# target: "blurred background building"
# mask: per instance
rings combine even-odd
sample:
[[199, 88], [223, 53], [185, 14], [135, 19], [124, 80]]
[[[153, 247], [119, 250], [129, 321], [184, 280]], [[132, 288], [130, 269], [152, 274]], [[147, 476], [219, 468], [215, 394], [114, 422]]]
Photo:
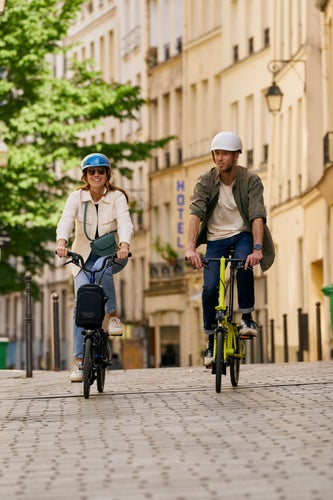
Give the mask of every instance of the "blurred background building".
[[[327, 286], [333, 284], [333, 51], [333, 0], [91, 0], [86, 3], [69, 32], [68, 43], [73, 43], [73, 56], [79, 60], [93, 59], [105, 80], [140, 85], [146, 104], [138, 115], [138, 120], [120, 123], [110, 119], [97, 129], [82, 136], [87, 145], [99, 141], [138, 141], [174, 135], [175, 139], [146, 162], [134, 165], [132, 179], [124, 179], [115, 171], [114, 182], [126, 189], [139, 210], [133, 217], [135, 232], [132, 248], [133, 256], [125, 270], [116, 277], [120, 316], [126, 327], [125, 336], [113, 344], [125, 368], [198, 365], [202, 363], [201, 352], [205, 345], [202, 327], [200, 293], [203, 278], [184, 263], [189, 202], [197, 178], [212, 165], [210, 146], [212, 137], [221, 130], [233, 130], [242, 137], [244, 148], [239, 163], [258, 173], [264, 183], [269, 225], [276, 245], [276, 263], [266, 274], [255, 269], [256, 319], [261, 325], [260, 339], [253, 343], [247, 355], [247, 362], [312, 360], [331, 357], [332, 331], [330, 312], [333, 299]], [[34, 305], [34, 354], [36, 367], [47, 367], [52, 357], [53, 292], [58, 293], [61, 342], [62, 367], [67, 368], [71, 361], [72, 335], [72, 283], [69, 271], [58, 262], [55, 271], [46, 269], [42, 282], [43, 302]], [[17, 336], [16, 366], [24, 367], [23, 313], [21, 296], [14, 295], [1, 300], [1, 306], [6, 313], [6, 332]], [[52, 62], [59, 77], [67, 76], [65, 60], [57, 59]]]

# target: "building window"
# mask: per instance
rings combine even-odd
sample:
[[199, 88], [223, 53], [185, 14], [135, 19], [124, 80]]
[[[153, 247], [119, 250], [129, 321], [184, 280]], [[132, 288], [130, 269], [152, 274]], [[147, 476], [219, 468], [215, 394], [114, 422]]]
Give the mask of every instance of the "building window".
[[141, 208], [137, 214], [137, 224], [139, 229], [143, 229], [143, 210], [142, 212]]
[[254, 52], [254, 38], [252, 37], [251, 36], [248, 40], [248, 47], [249, 55], [253, 54]]
[[253, 149], [249, 150], [247, 150], [247, 163], [248, 167], [252, 167], [253, 165]]
[[182, 155], [182, 148], [178, 148], [177, 151], [177, 159], [179, 164], [182, 163], [183, 158]]
[[170, 152], [165, 152], [165, 166], [166, 168], [170, 167], [171, 163], [170, 156]]
[[264, 47], [267, 48], [269, 47], [270, 43], [270, 33], [269, 28], [266, 28], [264, 31]]
[[182, 37], [178, 37], [176, 41], [176, 50], [177, 54], [180, 54], [182, 51]]
[[324, 147], [324, 165], [326, 165], [332, 162], [333, 162], [333, 132], [327, 132], [324, 137], [323, 145]]
[[239, 49], [238, 45], [235, 45], [233, 48], [233, 62], [236, 63], [239, 61]]
[[158, 61], [158, 54], [157, 47], [150, 47], [148, 50], [146, 60], [147, 63], [149, 68], [152, 68], [157, 65]]
[[167, 44], [164, 44], [164, 57], [165, 61], [169, 59], [170, 57], [170, 47], [169, 43], [165, 43]]
[[269, 146], [268, 144], [264, 144], [263, 147], [263, 163], [267, 163], [268, 161]]

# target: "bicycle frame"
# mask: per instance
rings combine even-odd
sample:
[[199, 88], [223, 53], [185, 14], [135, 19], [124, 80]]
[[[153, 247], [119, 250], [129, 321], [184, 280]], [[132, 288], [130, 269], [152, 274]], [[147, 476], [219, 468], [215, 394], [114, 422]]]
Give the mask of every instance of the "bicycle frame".
[[[109, 342], [109, 336], [107, 331], [103, 330], [102, 325], [102, 321], [99, 325], [100, 316], [97, 315], [96, 327], [82, 320], [82, 335], [84, 336], [83, 345], [83, 392], [85, 398], [89, 398], [90, 392], [90, 387], [97, 378], [97, 387], [99, 392], [103, 392], [104, 388], [105, 374], [106, 367], [108, 366], [111, 356], [111, 352]], [[96, 284], [96, 273], [108, 268], [116, 262], [117, 258], [117, 252], [104, 257], [98, 269], [90, 268], [86, 267], [82, 256], [74, 252], [68, 252], [68, 256], [72, 258], [63, 265], [73, 263], [81, 269], [88, 275], [90, 285], [95, 285], [99, 289], [100, 286]], [[102, 303], [104, 293], [98, 293], [97, 307], [99, 305], [104, 308], [105, 301]], [[77, 293], [87, 285], [83, 285], [79, 289]], [[133, 254], [129, 253], [129, 257]]]
[[[234, 284], [236, 268], [239, 263], [239, 260], [230, 258], [221, 257], [220, 261], [219, 278], [219, 297], [218, 304], [216, 307], [216, 312], [217, 326], [216, 330], [221, 329], [224, 337], [224, 352], [225, 358], [232, 356], [241, 359], [243, 358], [242, 353], [237, 352], [237, 339], [238, 329], [236, 325], [233, 321], [234, 307]], [[225, 278], [226, 264], [230, 263], [229, 299], [229, 306], [227, 307], [225, 303], [226, 289], [226, 280]], [[216, 335], [214, 335], [214, 360], [216, 357]]]
[[[220, 257], [222, 258], [202, 258], [203, 266], [208, 266], [209, 261], [219, 261], [219, 286], [218, 303], [216, 307], [216, 319], [217, 325], [214, 330], [214, 344], [213, 353], [212, 374], [215, 374], [215, 380], [216, 392], [220, 393], [222, 375], [226, 375], [227, 367], [229, 367], [232, 386], [236, 387], [238, 383], [240, 367], [240, 362], [245, 356], [243, 345], [239, 332], [240, 326], [233, 321], [234, 307], [234, 289], [235, 275], [237, 270], [240, 266], [244, 266], [245, 260], [239, 259]], [[226, 279], [225, 272], [227, 263], [230, 263], [229, 294], [229, 305], [227, 306], [225, 302], [226, 294]]]

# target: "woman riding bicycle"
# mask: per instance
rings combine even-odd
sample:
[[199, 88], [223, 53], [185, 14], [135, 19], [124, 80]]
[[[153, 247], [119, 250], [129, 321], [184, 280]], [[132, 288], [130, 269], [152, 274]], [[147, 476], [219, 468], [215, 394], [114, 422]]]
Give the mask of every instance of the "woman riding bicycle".
[[[114, 265], [103, 272], [100, 276], [96, 275], [97, 280], [101, 276], [101, 283], [108, 298], [105, 309], [109, 316], [108, 330], [110, 334], [122, 334], [123, 326], [117, 316], [116, 307], [116, 297], [113, 279], [113, 275], [121, 270], [127, 262], [131, 238], [133, 234], [133, 226], [129, 211], [127, 193], [110, 182], [111, 173], [110, 162], [106, 156], [100, 153], [94, 153], [85, 157], [81, 164], [83, 185], [69, 195], [57, 227], [56, 235], [57, 241], [56, 253], [60, 257], [66, 257], [68, 253], [67, 245], [75, 225], [75, 232], [72, 250], [82, 255], [86, 264], [90, 269], [101, 257], [92, 253], [90, 245], [91, 241], [111, 231], [116, 231], [119, 244], [116, 258], [121, 261], [121, 266]], [[71, 382], [81, 382], [83, 378], [82, 369], [83, 343], [82, 329], [75, 324], [75, 314], [76, 310], [74, 306], [73, 334], [74, 362], [70, 376]], [[78, 288], [82, 285], [89, 283], [89, 277], [79, 268], [73, 266], [75, 302]]]

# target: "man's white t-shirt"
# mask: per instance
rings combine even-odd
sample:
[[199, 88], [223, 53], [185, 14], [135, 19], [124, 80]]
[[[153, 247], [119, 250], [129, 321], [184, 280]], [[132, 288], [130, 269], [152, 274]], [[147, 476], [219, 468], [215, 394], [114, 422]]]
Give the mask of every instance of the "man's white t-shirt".
[[246, 228], [245, 224], [236, 204], [232, 191], [233, 189], [233, 184], [229, 186], [221, 183], [218, 202], [208, 222], [207, 229], [207, 240], [212, 241], [227, 238], [235, 235], [245, 230]]

